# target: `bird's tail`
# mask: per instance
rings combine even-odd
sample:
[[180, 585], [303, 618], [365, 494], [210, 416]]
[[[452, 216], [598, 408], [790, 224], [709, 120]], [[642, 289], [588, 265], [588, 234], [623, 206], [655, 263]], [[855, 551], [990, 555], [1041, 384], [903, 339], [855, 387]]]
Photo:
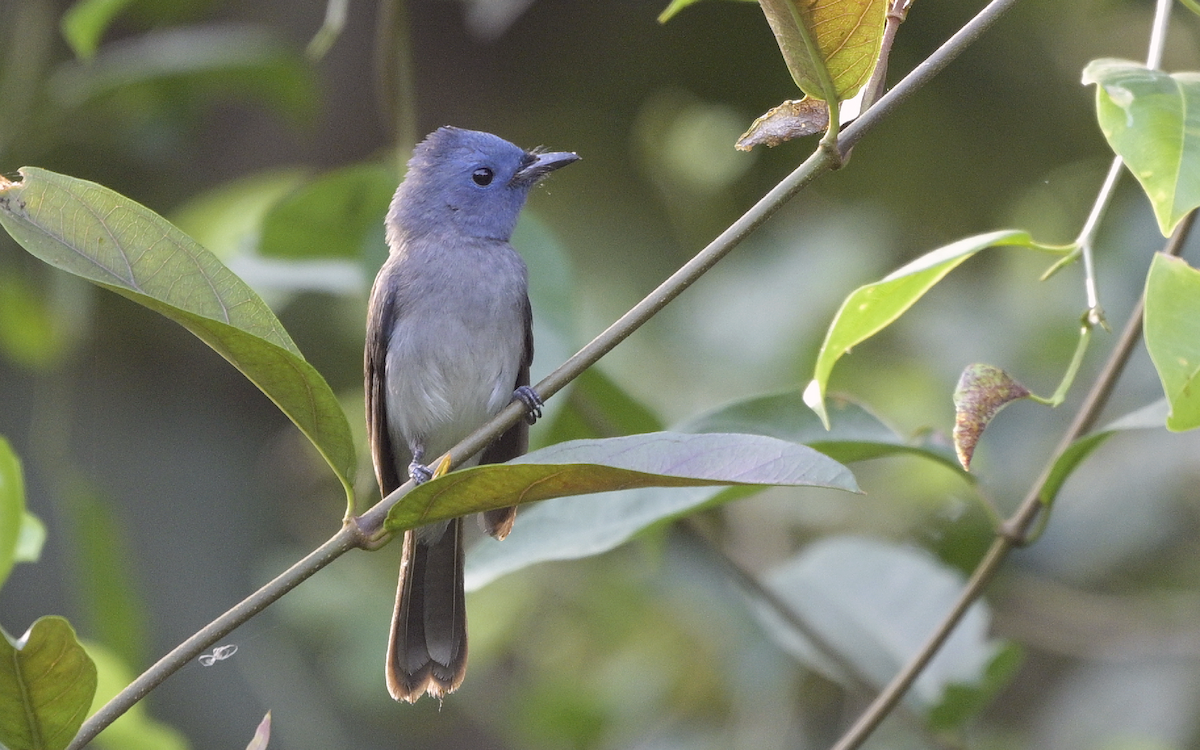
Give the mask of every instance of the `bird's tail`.
[[394, 699], [412, 703], [426, 693], [439, 699], [458, 688], [465, 676], [467, 652], [467, 634], [463, 575], [462, 518], [457, 518], [443, 524], [440, 531], [433, 525], [405, 532], [399, 583], [387, 656], [386, 675], [388, 689]]

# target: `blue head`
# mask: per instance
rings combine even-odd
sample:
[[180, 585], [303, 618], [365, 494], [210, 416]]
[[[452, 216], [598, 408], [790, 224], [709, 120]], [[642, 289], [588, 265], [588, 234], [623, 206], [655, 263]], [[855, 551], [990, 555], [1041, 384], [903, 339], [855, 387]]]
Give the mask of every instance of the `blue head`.
[[396, 191], [387, 219], [389, 241], [396, 232], [409, 236], [450, 231], [458, 235], [508, 241], [520, 212], [531, 188], [548, 173], [579, 159], [575, 153], [550, 153], [528, 152], [492, 134], [443, 126], [431, 134], [415, 148], [404, 180]]

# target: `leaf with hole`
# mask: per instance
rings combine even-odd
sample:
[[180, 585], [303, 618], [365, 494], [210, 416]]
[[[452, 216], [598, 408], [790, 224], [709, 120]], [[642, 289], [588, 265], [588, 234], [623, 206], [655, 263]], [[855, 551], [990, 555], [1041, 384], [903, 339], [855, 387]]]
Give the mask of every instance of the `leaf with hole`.
[[303, 357], [269, 307], [217, 258], [156, 213], [115, 192], [94, 183], [35, 168], [20, 169], [24, 179], [17, 184], [0, 178], [0, 225], [31, 254], [45, 262], [126, 297], [183, 325], [247, 376], [300, 428], [332, 467], [352, 504], [356, 459], [348, 422], [327, 382]]

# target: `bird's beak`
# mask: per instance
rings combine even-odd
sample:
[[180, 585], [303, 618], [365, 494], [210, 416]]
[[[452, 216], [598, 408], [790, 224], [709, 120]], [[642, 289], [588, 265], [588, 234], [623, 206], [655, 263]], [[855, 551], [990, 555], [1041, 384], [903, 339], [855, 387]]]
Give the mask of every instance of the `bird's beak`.
[[548, 152], [531, 154], [532, 160], [518, 171], [514, 176], [512, 182], [516, 183], [533, 184], [551, 172], [581, 159], [575, 152]]

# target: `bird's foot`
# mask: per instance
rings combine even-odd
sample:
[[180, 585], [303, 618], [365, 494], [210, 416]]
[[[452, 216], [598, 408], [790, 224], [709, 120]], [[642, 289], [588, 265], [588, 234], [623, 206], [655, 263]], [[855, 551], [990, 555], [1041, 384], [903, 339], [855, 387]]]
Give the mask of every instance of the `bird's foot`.
[[524, 385], [518, 387], [514, 392], [513, 397], [523, 403], [526, 408], [525, 420], [531, 425], [535, 424], [538, 418], [542, 417], [542, 409], [544, 402], [536, 392], [530, 386]]
[[410, 464], [408, 468], [410, 478], [418, 485], [428, 481], [433, 477], [434, 472], [427, 466], [414, 459]]

